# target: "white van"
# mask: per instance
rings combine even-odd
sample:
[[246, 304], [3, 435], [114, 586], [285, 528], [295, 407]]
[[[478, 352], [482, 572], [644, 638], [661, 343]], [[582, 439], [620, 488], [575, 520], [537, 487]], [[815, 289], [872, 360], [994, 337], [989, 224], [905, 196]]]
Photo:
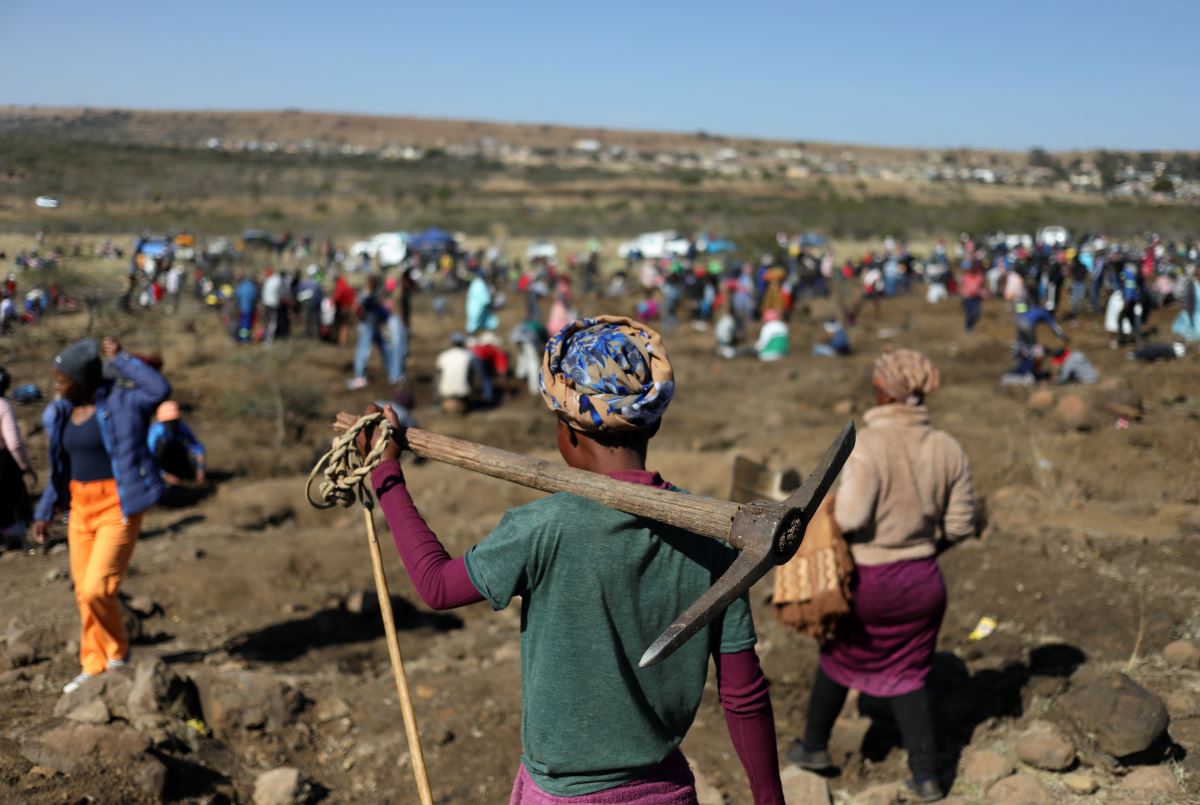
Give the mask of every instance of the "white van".
[[1038, 235], [1038, 242], [1054, 247], [1066, 246], [1070, 241], [1070, 233], [1065, 227], [1059, 226], [1046, 226], [1039, 230]]

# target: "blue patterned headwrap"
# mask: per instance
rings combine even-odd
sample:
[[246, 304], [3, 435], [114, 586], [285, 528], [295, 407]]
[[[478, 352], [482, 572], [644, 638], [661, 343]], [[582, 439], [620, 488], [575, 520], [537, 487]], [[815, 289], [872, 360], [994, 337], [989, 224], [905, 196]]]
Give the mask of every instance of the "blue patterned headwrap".
[[548, 406], [576, 429], [585, 432], [625, 432], [649, 429], [659, 422], [672, 398], [674, 390], [673, 369], [659, 333], [638, 322], [624, 317], [599, 316], [572, 322], [551, 338], [546, 347], [540, 378], [541, 392]]

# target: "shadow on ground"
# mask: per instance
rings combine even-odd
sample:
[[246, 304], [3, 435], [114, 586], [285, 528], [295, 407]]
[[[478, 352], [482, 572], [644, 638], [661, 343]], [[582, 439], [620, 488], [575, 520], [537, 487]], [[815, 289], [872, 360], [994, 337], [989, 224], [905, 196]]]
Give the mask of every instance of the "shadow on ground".
[[[224, 645], [225, 651], [232, 655], [259, 662], [285, 662], [299, 658], [309, 651], [327, 646], [373, 641], [383, 636], [384, 629], [376, 600], [372, 594], [354, 612], [342, 607], [324, 609], [308, 616], [270, 625], [261, 629], [231, 638]], [[464, 622], [456, 616], [419, 610], [404, 598], [394, 595], [391, 599], [397, 630], [431, 629], [438, 631], [447, 631], [461, 628]]]

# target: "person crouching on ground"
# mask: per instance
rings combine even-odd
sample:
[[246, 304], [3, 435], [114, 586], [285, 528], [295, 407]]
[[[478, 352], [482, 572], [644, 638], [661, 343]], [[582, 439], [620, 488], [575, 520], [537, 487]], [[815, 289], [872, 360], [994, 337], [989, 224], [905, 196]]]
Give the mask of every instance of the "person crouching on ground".
[[[159, 501], [165, 487], [147, 445], [147, 424], [154, 411], [170, 393], [170, 386], [159, 372], [123, 350], [114, 338], [105, 338], [102, 351], [91, 338], [75, 342], [54, 358], [54, 379], [58, 398], [48, 406], [42, 418], [49, 438], [50, 479], [35, 512], [34, 537], [44, 543], [55, 510], [69, 510], [68, 540], [72, 578], [81, 619], [80, 657], [82, 672], [63, 689], [69, 693], [91, 677], [128, 662], [129, 644], [116, 595], [140, 532], [143, 512]], [[106, 378], [100, 354], [105, 357], [115, 378]]]
[[[497, 611], [522, 598], [522, 758], [509, 804], [590, 803], [695, 803], [694, 779], [678, 747], [694, 720], [704, 689], [710, 654], [716, 658], [718, 687], [732, 742], [745, 768], [756, 803], [783, 803], [771, 702], [754, 647], [756, 637], [746, 594], [733, 601], [727, 610], [666, 660], [647, 669], [637, 666], [643, 650], [730, 565], [737, 553], [724, 544], [620, 512], [563, 492], [509, 511], [490, 535], [460, 558], [452, 560], [415, 508], [399, 461], [401, 444], [393, 442], [370, 478], [404, 563], [425, 604], [444, 610], [486, 600]], [[549, 341], [543, 359], [540, 390], [557, 419], [557, 446], [567, 464], [629, 483], [675, 489], [646, 468], [647, 449], [674, 391], [672, 367], [659, 334], [624, 317], [603, 316], [571, 323]], [[357, 447], [365, 454], [376, 435], [363, 433]], [[357, 417], [340, 413], [337, 426], [344, 431]]]
[[204, 446], [181, 417], [178, 402], [167, 401], [158, 406], [154, 423], [150, 424], [147, 440], [148, 448], [161, 470], [164, 483], [175, 487], [185, 481], [193, 481], [201, 485], [206, 484], [206, 452]]
[[766, 308], [763, 313], [763, 323], [755, 346], [755, 350], [760, 360], [767, 362], [778, 360], [786, 356], [789, 350], [789, 330], [779, 311], [774, 308]]
[[811, 694], [804, 737], [787, 751], [788, 760], [803, 768], [820, 771], [833, 767], [827, 747], [833, 725], [850, 689], [889, 701], [903, 739], [913, 777], [908, 786], [924, 802], [944, 797], [937, 770], [936, 743], [925, 680], [929, 672], [946, 603], [946, 589], [935, 557], [941, 540], [956, 541], [975, 534], [974, 503], [969, 461], [960, 444], [950, 435], [932, 428], [925, 399], [940, 386], [939, 372], [922, 353], [900, 350], [878, 357], [872, 379], [877, 406], [867, 411], [853, 452], [843, 469], [834, 507], [836, 522], [848, 541], [858, 572], [850, 616], [839, 622], [834, 639], [821, 647], [820, 665]]

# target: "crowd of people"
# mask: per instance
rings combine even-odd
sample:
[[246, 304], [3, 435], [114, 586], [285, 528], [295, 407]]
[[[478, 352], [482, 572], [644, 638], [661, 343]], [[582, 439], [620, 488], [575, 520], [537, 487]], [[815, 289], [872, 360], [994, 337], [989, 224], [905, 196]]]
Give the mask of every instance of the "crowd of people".
[[[552, 258], [509, 262], [495, 249], [466, 252], [447, 245], [388, 267], [301, 239], [254, 272], [237, 262], [183, 259], [170, 242], [150, 252], [141, 241], [133, 249], [122, 306], [180, 308], [185, 295], [214, 314], [233, 344], [269, 346], [290, 338], [318, 339], [355, 350], [348, 389], [390, 385], [382, 411], [398, 430], [414, 423], [409, 364], [414, 296], [427, 293], [436, 316], [453, 316], [448, 299], [461, 298], [461, 325], [434, 358], [436, 402], [447, 413], [464, 414], [521, 392], [541, 397], [556, 418], [556, 445], [567, 464], [625, 482], [679, 491], [649, 468], [649, 445], [677, 388], [666, 342], [681, 325], [712, 334], [716, 359], [779, 362], [792, 354], [794, 325], [807, 324], [813, 356], [834, 359], [852, 354], [851, 331], [893, 299], [923, 291], [929, 305], [960, 299], [965, 339], [977, 329], [988, 306], [1001, 306], [1014, 323], [1013, 360], [1001, 383], [1033, 383], [1057, 373], [1057, 382], [1096, 383], [1099, 374], [1061, 326], [1069, 317], [1102, 316], [1115, 346], [1132, 345], [1135, 357], [1154, 347], [1153, 311], [1180, 305], [1170, 336], [1181, 344], [1200, 339], [1196, 246], [1149, 239], [1138, 247], [1089, 236], [1070, 244], [940, 243], [923, 259], [891, 237], [859, 260], [837, 261], [832, 249], [781, 235], [777, 251], [753, 262], [703, 255], [634, 260], [605, 277], [596, 247], [560, 268]], [[497, 610], [522, 597], [522, 760], [512, 801], [685, 802], [695, 783], [678, 749], [695, 716], [711, 657], [733, 747], [746, 771], [755, 802], [782, 803], [775, 726], [767, 681], [758, 661], [749, 603], [745, 594], [660, 667], [639, 669], [642, 648], [729, 566], [735, 553], [717, 542], [684, 540], [676, 529], [624, 516], [567, 494], [509, 511], [490, 535], [460, 558], [451, 558], [415, 508], [398, 461], [403, 442], [395, 441], [370, 480], [420, 597], [436, 610], [487, 601]], [[828, 750], [831, 728], [851, 689], [890, 708], [907, 750], [913, 797], [932, 802], [946, 793], [926, 683], [947, 599], [936, 555], [977, 528], [969, 459], [955, 438], [933, 427], [926, 401], [942, 384], [936, 365], [920, 352], [901, 349], [879, 355], [870, 373], [874, 399], [829, 509], [830, 529], [845, 543], [854, 585], [848, 611], [823, 638], [804, 729], [783, 755], [799, 767], [824, 772], [834, 765]], [[187, 424], [155, 357], [131, 354], [110, 338], [74, 342], [54, 358], [55, 399], [42, 416], [49, 443], [49, 478], [35, 501], [39, 480], [7, 396], [13, 380], [0, 368], [0, 536], [18, 548], [47, 541], [51, 524], [65, 517], [80, 626], [80, 672], [65, 691], [128, 662], [130, 648], [116, 599], [146, 512], [175, 486], [207, 483], [206, 449]], [[502, 339], [499, 313], [518, 295], [523, 297], [521, 322]], [[632, 315], [582, 316], [584, 307], [629, 307]], [[1051, 351], [1039, 342], [1045, 330], [1059, 342]], [[366, 454], [374, 435], [364, 431], [358, 447]], [[817, 299], [835, 314], [816, 317]]]

